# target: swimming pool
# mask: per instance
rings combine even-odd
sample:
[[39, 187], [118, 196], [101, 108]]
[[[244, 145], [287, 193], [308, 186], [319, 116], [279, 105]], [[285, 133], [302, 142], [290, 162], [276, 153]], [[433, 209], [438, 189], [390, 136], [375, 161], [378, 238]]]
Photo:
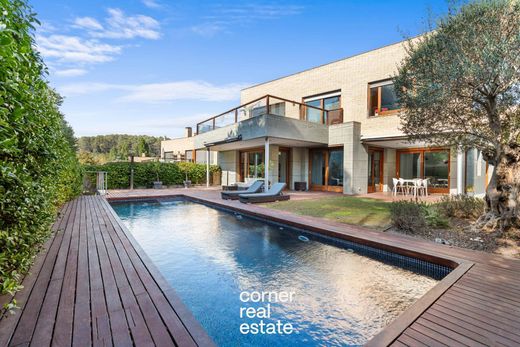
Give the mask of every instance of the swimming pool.
[[438, 280], [448, 273], [449, 269], [360, 245], [268, 223], [185, 200], [161, 200], [163, 201], [117, 203], [112, 206], [123, 222], [196, 318], [219, 346], [266, 346], [361, 345], [372, 337], [436, 284]]

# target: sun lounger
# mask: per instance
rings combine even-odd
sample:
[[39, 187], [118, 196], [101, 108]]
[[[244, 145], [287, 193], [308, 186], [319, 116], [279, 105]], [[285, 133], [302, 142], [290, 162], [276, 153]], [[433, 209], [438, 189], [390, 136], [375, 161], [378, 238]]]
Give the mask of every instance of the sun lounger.
[[284, 195], [282, 192], [286, 185], [285, 183], [275, 183], [268, 191], [264, 193], [248, 194], [245, 193], [239, 194], [239, 198], [240, 202], [245, 203], [254, 203], [271, 202], [285, 200], [290, 200], [290, 195]]
[[237, 200], [239, 199], [239, 194], [248, 194], [257, 193], [262, 189], [264, 182], [259, 180], [258, 180], [254, 182], [253, 182], [250, 187], [247, 188], [249, 189], [238, 191], [225, 191], [221, 192], [221, 195], [222, 199], [226, 199]]

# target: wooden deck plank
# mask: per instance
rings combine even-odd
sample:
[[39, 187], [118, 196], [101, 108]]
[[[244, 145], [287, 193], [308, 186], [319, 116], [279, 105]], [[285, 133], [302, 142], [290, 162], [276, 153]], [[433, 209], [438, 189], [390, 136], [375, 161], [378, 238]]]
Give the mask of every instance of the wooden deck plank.
[[411, 328], [408, 328], [398, 339], [398, 340], [403, 336], [408, 336], [412, 338], [416, 341], [419, 341], [419, 343], [425, 344], [430, 347], [444, 347], [449, 346], [434, 339], [425, 334]]
[[[130, 271], [133, 275], [134, 271], [128, 270], [134, 267], [130, 262], [121, 244], [119, 239], [115, 233], [114, 227], [102, 209], [100, 209], [100, 214], [107, 229], [103, 236], [107, 250], [109, 259], [113, 272], [124, 310], [133, 340], [138, 345], [149, 345], [153, 344], [153, 340], [146, 325], [145, 320], [139, 307], [135, 295], [130, 286], [132, 280], [140, 283], [137, 276], [126, 277]], [[144, 293], [144, 287], [137, 292]]]
[[95, 238], [96, 229], [99, 229], [97, 224], [93, 219], [92, 197], [88, 196], [85, 200], [87, 205], [86, 208], [87, 213], [86, 218], [86, 237], [88, 252], [88, 260], [90, 287], [90, 308], [92, 331], [92, 341], [94, 346], [111, 346], [112, 342], [110, 330], [110, 323], [108, 318], [107, 305], [105, 297], [105, 292], [98, 253], [97, 244]]
[[429, 347], [428, 345], [415, 339], [408, 335], [404, 335], [400, 336], [398, 340], [391, 345], [394, 346], [398, 346], [400, 342], [401, 344], [402, 345], [416, 347]]
[[464, 307], [451, 302], [438, 301], [431, 307], [443, 312], [448, 312], [452, 315], [457, 317], [462, 320], [470, 322], [477, 327], [482, 326], [482, 324], [487, 325], [489, 331], [493, 331], [495, 336], [503, 336], [515, 341], [520, 338], [520, 334], [517, 333], [518, 330], [497, 320], [493, 319], [482, 312], [474, 312], [466, 310]]
[[[461, 340], [464, 343], [477, 347], [478, 346], [483, 347], [488, 346], [492, 343], [486, 336], [474, 331], [461, 326], [461, 325], [454, 324], [437, 316], [433, 315], [428, 312], [425, 312], [418, 321], [422, 322], [424, 318], [424, 320], [435, 324], [440, 327], [442, 327], [442, 331], [438, 331], [443, 333], [447, 336], [452, 336], [459, 335], [462, 337], [457, 340]], [[485, 343], [478, 342], [480, 341], [485, 341]]]
[[54, 237], [54, 241], [48, 251], [43, 265], [30, 294], [15, 331], [10, 342], [11, 345], [16, 345], [29, 344], [32, 338], [33, 333], [36, 326], [38, 317], [49, 285], [59, 249], [63, 240], [64, 232], [63, 230], [57, 230]]
[[[58, 242], [55, 237], [59, 229], [63, 227], [63, 221], [68, 215], [74, 203], [70, 203], [65, 205], [57, 220], [52, 226], [53, 234], [42, 247], [42, 251], [38, 254], [32, 267], [28, 275], [25, 276], [22, 282], [23, 288], [17, 293], [16, 298], [20, 311], [23, 312], [36, 281], [49, 254], [48, 251], [54, 242]], [[21, 314], [7, 314], [2, 317], [0, 328], [0, 346], [8, 346], [15, 328], [20, 320]], [[12, 300], [12, 296], [6, 294], [3, 298], [2, 305]]]
[[[72, 219], [77, 208], [77, 204], [71, 204], [67, 211], [67, 216], [61, 220], [65, 223], [61, 223], [58, 227], [58, 230], [64, 230], [64, 237], [56, 261], [50, 284], [47, 291], [35, 329], [31, 345], [44, 346], [50, 345], [52, 337], [59, 299], [61, 295], [62, 286], [65, 274], [66, 262], [70, 246], [73, 224], [68, 222], [71, 217]], [[38, 341], [36, 345], [33, 341]]]
[[520, 336], [515, 336], [502, 329], [493, 326], [485, 322], [479, 321], [470, 316], [464, 315], [439, 306], [436, 306], [425, 312], [425, 315], [430, 314], [438, 317], [445, 321], [461, 327], [462, 328], [480, 334], [484, 337], [481, 341], [485, 341], [489, 345], [499, 344], [508, 345], [520, 344]]
[[[111, 335], [114, 345], [119, 346], [132, 346], [132, 341], [130, 331], [119, 294], [114, 275], [112, 266], [102, 266], [101, 270], [107, 307], [107, 311], [110, 319]], [[100, 264], [111, 264], [106, 247], [105, 242], [102, 235], [108, 233], [106, 226], [96, 207], [95, 201], [90, 201], [96, 220], [94, 231], [94, 237], [96, 242]]]
[[[451, 347], [456, 347], [469, 346], [471, 345], [464, 344], [441, 333], [437, 331], [436, 327], [432, 326], [435, 325], [428, 322], [421, 321], [423, 322], [415, 321], [410, 328], [411, 329], [416, 331], [423, 335], [427, 336], [434, 340]], [[422, 338], [417, 340], [422, 341]]]
[[74, 310], [72, 343], [74, 346], [91, 345], [92, 341], [92, 336], [90, 314], [90, 283], [88, 253], [89, 253], [87, 235], [87, 212], [86, 197], [81, 198], [81, 211], [79, 227], [79, 239], [76, 280], [76, 290]]

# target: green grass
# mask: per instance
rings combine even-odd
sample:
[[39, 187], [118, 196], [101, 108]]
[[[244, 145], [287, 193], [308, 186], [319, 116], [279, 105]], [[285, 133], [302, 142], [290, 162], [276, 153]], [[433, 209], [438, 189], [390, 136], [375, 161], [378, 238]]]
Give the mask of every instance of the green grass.
[[390, 203], [374, 199], [348, 196], [338, 196], [340, 197], [320, 198], [316, 199], [287, 201], [265, 204], [264, 206], [270, 208], [289, 212], [305, 216], [320, 217], [329, 220], [347, 224], [358, 225], [379, 229], [383, 229], [390, 225]]

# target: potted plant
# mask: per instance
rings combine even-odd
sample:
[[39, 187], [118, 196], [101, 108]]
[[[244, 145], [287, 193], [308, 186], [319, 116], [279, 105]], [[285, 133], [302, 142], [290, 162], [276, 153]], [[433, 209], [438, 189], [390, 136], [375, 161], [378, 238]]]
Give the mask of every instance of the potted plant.
[[158, 162], [155, 162], [154, 165], [154, 170], [156, 174], [156, 181], [153, 182], [153, 188], [156, 189], [162, 189], [162, 181], [160, 181], [159, 176], [160, 165], [162, 165]]

